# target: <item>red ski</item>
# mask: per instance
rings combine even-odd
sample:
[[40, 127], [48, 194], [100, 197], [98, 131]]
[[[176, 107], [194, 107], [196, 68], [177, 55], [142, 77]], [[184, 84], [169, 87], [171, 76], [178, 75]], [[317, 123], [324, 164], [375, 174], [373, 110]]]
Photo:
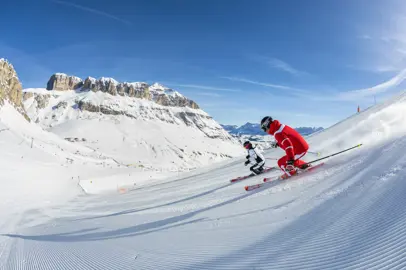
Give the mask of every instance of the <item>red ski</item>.
[[[255, 176], [258, 176], [254, 174], [249, 174], [251, 175], [248, 175], [240, 177], [235, 178], [230, 180], [231, 183], [247, 179], [248, 178]], [[264, 169], [262, 173], [260, 174], [266, 173], [272, 170], [276, 169], [276, 167], [271, 167]]]
[[[275, 177], [271, 177], [265, 178], [262, 180], [265, 182], [269, 182], [273, 180], [284, 180], [291, 177], [284, 174], [284, 175], [279, 176]], [[293, 176], [309, 171], [311, 171], [320, 167], [325, 164], [323, 163], [325, 162], [318, 164], [314, 166], [312, 166], [304, 170], [300, 170], [300, 168], [297, 172], [297, 174], [293, 175]]]
[[308, 168], [304, 170], [299, 169], [295, 175], [291, 176], [286, 176], [285, 174], [283, 175], [265, 178], [263, 180], [264, 183], [255, 184], [253, 185], [245, 186], [245, 190], [248, 191], [253, 190], [259, 188], [268, 183], [274, 181], [278, 180], [282, 180], [283, 181], [292, 177], [300, 175], [303, 173], [311, 171], [320, 167], [325, 164], [323, 163], [321, 163], [314, 166]]

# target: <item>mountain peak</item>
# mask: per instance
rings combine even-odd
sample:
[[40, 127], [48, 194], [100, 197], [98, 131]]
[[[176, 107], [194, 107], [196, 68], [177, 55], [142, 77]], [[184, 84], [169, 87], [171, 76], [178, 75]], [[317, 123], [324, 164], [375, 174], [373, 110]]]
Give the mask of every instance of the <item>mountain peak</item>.
[[108, 77], [102, 77], [98, 80], [101, 81], [103, 83], [111, 83], [115, 85], [119, 84], [114, 78]]
[[163, 91], [170, 90], [170, 89], [159, 83], [156, 82], [154, 83], [149, 87], [155, 90], [159, 90]]

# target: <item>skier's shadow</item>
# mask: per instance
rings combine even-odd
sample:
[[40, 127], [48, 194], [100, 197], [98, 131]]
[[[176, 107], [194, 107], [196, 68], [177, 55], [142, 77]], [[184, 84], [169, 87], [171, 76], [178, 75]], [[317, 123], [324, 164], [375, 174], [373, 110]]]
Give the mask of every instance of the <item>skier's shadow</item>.
[[[64, 242], [80, 242], [104, 240], [138, 236], [181, 226], [206, 220], [206, 218], [199, 218], [189, 221], [184, 221], [204, 212], [241, 200], [278, 184], [275, 180], [275, 183], [270, 182], [266, 187], [251, 191], [236, 197], [217, 204], [200, 209], [192, 212], [177, 216], [155, 221], [149, 223], [141, 224], [125, 228], [115, 230], [98, 232], [91, 232], [96, 231], [100, 228], [89, 228], [82, 230], [55, 234], [39, 235], [1, 234], [8, 237], [25, 239], [37, 241]], [[231, 185], [227, 183], [227, 185], [217, 188], [217, 190], [226, 186]]]
[[135, 213], [148, 210], [152, 210], [157, 208], [169, 206], [180, 203], [199, 198], [204, 196], [210, 194], [227, 187], [231, 185], [233, 183], [229, 183], [221, 186], [201, 193], [188, 197], [182, 199], [167, 203], [148, 207], [137, 209], [131, 209], [114, 213], [110, 214], [102, 215], [98, 216], [90, 217], [75, 219], [73, 221], [83, 220], [87, 220], [103, 218], [111, 217], [128, 214]]

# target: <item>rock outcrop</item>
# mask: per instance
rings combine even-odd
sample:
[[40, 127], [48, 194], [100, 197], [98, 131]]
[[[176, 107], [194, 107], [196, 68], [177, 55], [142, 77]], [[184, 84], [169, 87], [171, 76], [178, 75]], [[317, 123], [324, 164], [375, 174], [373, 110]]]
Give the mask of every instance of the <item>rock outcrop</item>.
[[120, 83], [115, 80], [116, 79], [103, 77], [99, 79], [88, 77], [83, 81], [79, 77], [70, 76], [60, 73], [58, 73], [51, 76], [47, 86], [47, 90], [74, 90], [79, 89], [82, 91], [91, 91], [96, 92], [100, 91], [114, 95], [133, 97], [142, 99], [151, 100], [163, 106], [182, 107], [189, 107], [195, 109], [200, 109], [197, 103], [185, 97], [176, 91], [172, 89], [163, 86], [157, 83], [150, 85], [144, 82], [135, 82], [131, 83], [127, 82]]
[[65, 74], [61, 73], [57, 73], [53, 75], [52, 75], [47, 84], [47, 90], [61, 90], [59, 91], [68, 90], [74, 90], [79, 88], [83, 86], [83, 82], [80, 78], [73, 76], [69, 76]]
[[22, 86], [19, 80], [16, 72], [13, 66], [4, 59], [0, 59], [0, 105], [4, 104], [4, 101], [7, 100], [11, 104], [29, 121], [28, 117], [23, 106], [22, 99]]

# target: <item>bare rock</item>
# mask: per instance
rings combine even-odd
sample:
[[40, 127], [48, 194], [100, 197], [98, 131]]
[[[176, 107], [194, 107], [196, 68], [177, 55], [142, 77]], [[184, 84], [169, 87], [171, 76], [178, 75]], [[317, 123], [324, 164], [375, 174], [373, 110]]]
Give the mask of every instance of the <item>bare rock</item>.
[[82, 92], [88, 90], [95, 92], [99, 91], [115, 95], [126, 96], [155, 101], [158, 104], [164, 106], [185, 107], [189, 107], [195, 109], [199, 109], [199, 106], [193, 101], [185, 97], [178, 92], [157, 83], [150, 85], [144, 82], [135, 82], [131, 83], [127, 82], [120, 83], [115, 80], [116, 79], [103, 77], [98, 79], [88, 77], [83, 81], [79, 78], [74, 76], [70, 76], [60, 73], [52, 75], [48, 83], [47, 90], [59, 90], [76, 89], [81, 88]]
[[40, 109], [42, 109], [46, 107], [49, 103], [49, 102], [51, 95], [45, 95], [39, 94], [35, 94], [34, 96], [34, 100], [35, 99], [37, 103], [37, 107]]
[[51, 76], [47, 84], [47, 90], [75, 90], [83, 86], [83, 82], [80, 78], [73, 76], [68, 76], [67, 74], [61, 73], [56, 73]]
[[4, 104], [5, 99], [12, 104], [28, 121], [30, 121], [26, 113], [22, 103], [22, 86], [19, 80], [16, 72], [13, 66], [4, 59], [0, 59], [0, 105]]

